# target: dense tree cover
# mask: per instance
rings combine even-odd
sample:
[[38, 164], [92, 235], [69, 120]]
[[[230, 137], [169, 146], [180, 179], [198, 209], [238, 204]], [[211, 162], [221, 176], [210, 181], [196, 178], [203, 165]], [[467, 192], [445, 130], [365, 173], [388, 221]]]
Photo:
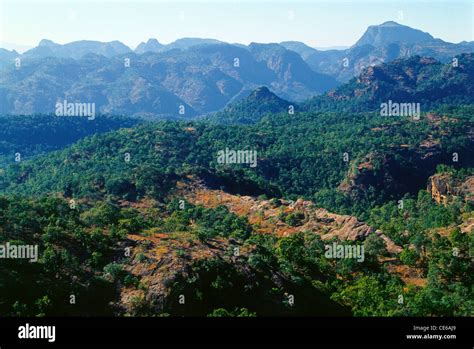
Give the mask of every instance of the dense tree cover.
[[[81, 211], [87, 212], [87, 208], [73, 210], [67, 200], [48, 196], [38, 200], [0, 197], [0, 244], [38, 245], [38, 262], [33, 262], [23, 259], [2, 259], [0, 265], [0, 293], [0, 311], [2, 315], [40, 316], [51, 315], [84, 315], [88, 314], [107, 315], [113, 314], [106, 301], [114, 298], [115, 292], [114, 285], [106, 278], [103, 269], [112, 259], [117, 249], [117, 242], [123, 237], [115, 225], [117, 223], [109, 213], [105, 226], [111, 228], [107, 234], [103, 232], [100, 221], [86, 222], [81, 215]], [[95, 210], [114, 210], [109, 203], [104, 203], [103, 207]], [[75, 304], [71, 304], [71, 296], [75, 297]], [[104, 213], [98, 215], [105, 221]]]
[[373, 209], [370, 214], [369, 224], [381, 229], [396, 242], [405, 248], [399, 257], [404, 264], [421, 268], [428, 281], [426, 286], [418, 290], [410, 289], [407, 300], [407, 306], [411, 315], [423, 316], [430, 315], [472, 316], [474, 312], [474, 281], [473, 276], [474, 267], [472, 259], [474, 236], [474, 231], [461, 232], [459, 226], [463, 221], [472, 217], [474, 211], [472, 203], [455, 200], [446, 205], [439, 205], [433, 202], [427, 192], [421, 191], [416, 199], [404, 198], [402, 207], [399, 203], [391, 202]]
[[98, 116], [93, 120], [89, 120], [85, 117], [60, 117], [53, 115], [33, 115], [31, 116], [23, 115], [21, 116], [0, 116], [0, 122], [2, 126], [0, 130], [0, 165], [4, 165], [15, 162], [15, 154], [18, 152], [23, 160], [30, 159], [37, 155], [62, 148], [77, 141], [78, 140], [87, 136], [107, 132], [121, 128], [131, 127], [138, 124], [139, 120], [124, 117]]
[[256, 313], [249, 312], [248, 309], [244, 308], [239, 309], [237, 308], [231, 311], [221, 308], [215, 310], [207, 316], [212, 317], [255, 317]]
[[234, 214], [229, 212], [228, 208], [224, 206], [220, 206], [215, 209], [208, 209], [201, 207], [197, 207], [187, 204], [180, 208], [180, 202], [175, 198], [168, 206], [171, 214], [166, 223], [167, 229], [175, 229], [178, 227], [187, 227], [192, 221], [201, 227], [197, 231], [197, 236], [200, 240], [204, 241], [217, 236], [230, 237], [243, 240], [247, 239], [252, 232], [252, 228], [244, 217], [239, 217]]
[[[371, 207], [391, 198], [400, 198], [406, 192], [416, 193], [439, 163], [452, 164], [452, 152], [459, 154], [459, 160], [453, 166], [464, 167], [473, 162], [472, 145], [468, 132], [472, 126], [469, 120], [435, 123], [424, 117], [419, 121], [405, 118], [384, 117], [374, 113], [343, 114], [337, 113], [282, 113], [265, 117], [256, 125], [226, 127], [201, 123], [181, 123], [163, 122], [86, 138], [62, 151], [51, 153], [36, 160], [16, 163], [8, 167], [0, 176], [0, 187], [2, 191], [34, 195], [60, 191], [67, 196], [79, 197], [111, 194], [133, 200], [144, 195], [159, 196], [168, 191], [178, 178], [192, 174], [211, 177], [218, 182], [241, 192], [289, 196], [302, 195], [314, 199], [318, 205], [340, 212], [366, 215]], [[355, 199], [343, 195], [335, 188], [361, 163], [365, 161], [368, 154], [379, 154], [374, 157], [375, 177], [381, 177], [381, 182], [373, 184]], [[247, 164], [219, 164], [216, 153], [227, 148], [235, 150], [257, 150], [257, 165], [254, 169]], [[422, 162], [424, 152], [419, 152], [421, 142], [434, 139], [438, 143], [434, 157]], [[384, 163], [377, 164], [378, 159], [396, 164], [390, 174], [396, 176], [388, 181], [383, 171]], [[403, 180], [406, 175], [411, 175], [412, 181]]]
[[230, 104], [222, 110], [206, 116], [205, 119], [210, 122], [214, 122], [220, 124], [252, 124], [259, 121], [265, 115], [283, 112], [293, 113], [298, 108], [296, 103], [291, 102], [281, 99], [265, 87], [260, 87], [254, 91], [247, 97], [239, 101]]
[[[246, 104], [239, 105], [230, 121], [249, 124], [222, 125], [203, 122], [162, 122], [129, 128], [136, 122], [119, 119], [96, 119], [96, 125], [86, 120], [48, 118], [2, 119], [6, 125], [0, 133], [0, 162], [5, 165], [0, 173], [0, 239], [1, 243], [12, 242], [39, 245], [39, 263], [2, 259], [0, 278], [0, 313], [8, 315], [100, 315], [123, 314], [108, 303], [117, 301], [117, 288], [143, 288], [141, 281], [128, 272], [122, 249], [128, 233], [149, 236], [158, 231], [173, 238], [182, 234], [201, 246], [222, 241], [246, 251], [237, 258], [231, 250], [211, 258], [190, 261], [185, 275], [177, 276], [172, 295], [185, 294], [193, 306], [194, 315], [222, 316], [348, 314], [360, 316], [474, 315], [472, 252], [474, 248], [473, 231], [461, 231], [462, 224], [472, 218], [473, 206], [457, 197], [445, 205], [435, 204], [425, 189], [427, 177], [435, 173], [449, 173], [455, 181], [462, 181], [474, 168], [472, 104], [451, 106], [468, 98], [452, 97], [447, 105], [432, 104], [438, 108], [433, 114], [423, 113], [418, 121], [408, 117], [382, 116], [373, 110], [374, 100], [351, 100], [335, 103], [326, 98], [295, 108], [295, 114], [287, 113], [286, 102], [270, 98], [270, 105], [262, 105], [258, 113], [245, 120]], [[390, 256], [406, 266], [419, 270], [426, 279], [426, 285], [408, 285], [379, 259], [388, 255], [385, 246], [375, 234], [354, 244], [364, 246], [366, 253], [363, 263], [351, 258], [331, 259], [325, 258], [325, 245], [337, 241], [322, 241], [319, 234], [305, 232], [283, 237], [255, 234], [251, 225], [222, 206], [212, 209], [194, 206], [172, 199], [177, 182], [200, 178], [208, 186], [239, 194], [312, 199], [317, 207], [325, 207], [332, 211], [356, 215], [382, 231], [402, 248], [402, 252]], [[257, 151], [257, 166], [219, 163], [217, 153], [224, 149]], [[291, 227], [300, 226], [304, 217], [292, 212], [278, 217]], [[134, 315], [156, 315], [143, 300], [138, 299]], [[144, 198], [152, 201], [153, 205], [141, 211], [121, 204], [137, 202]], [[186, 315], [184, 309], [169, 301], [162, 314]], [[436, 65], [438, 77], [451, 73], [448, 68]], [[23, 154], [21, 161], [14, 163], [10, 157], [17, 151]], [[358, 191], [342, 191], [341, 184], [358, 187]], [[72, 306], [69, 301], [71, 294], [76, 295], [79, 306]], [[451, 87], [461, 83], [454, 74], [449, 82]], [[434, 81], [426, 81], [423, 89], [429, 91]], [[65, 144], [81, 140], [64, 149]]]
[[[424, 316], [428, 315], [469, 316], [474, 314], [472, 250], [474, 246], [474, 231], [463, 233], [454, 224], [459, 223], [459, 217], [473, 212], [469, 206], [460, 207], [458, 201], [444, 208], [431, 201], [426, 192], [421, 191], [416, 200], [406, 198], [404, 208], [394, 212], [380, 212], [393, 204], [371, 210], [372, 225], [382, 229], [405, 248], [398, 257], [402, 263], [421, 269], [427, 279], [427, 286], [406, 285], [397, 274], [389, 271], [378, 259], [388, 254], [382, 240], [374, 234], [369, 236], [363, 243], [365, 250], [365, 258], [363, 262], [352, 259], [329, 259], [325, 257], [325, 247], [335, 241], [322, 241], [319, 235], [312, 232], [304, 232], [281, 238], [272, 235], [250, 234], [242, 246], [252, 246], [249, 254], [244, 256], [246, 268], [252, 271], [253, 278], [259, 280], [254, 286], [248, 285], [242, 271], [235, 267], [235, 262], [230, 263], [221, 259], [213, 259], [193, 264], [191, 275], [177, 287], [176, 292], [186, 293], [191, 299], [198, 300], [192, 307], [198, 309], [203, 307], [219, 309], [215, 315], [238, 316], [239, 312], [224, 310], [244, 308], [257, 315], [284, 314], [321, 314], [325, 310], [344, 313], [342, 309], [333, 308], [332, 301], [350, 308], [355, 316]], [[283, 275], [288, 283], [281, 287], [274, 287], [257, 297], [261, 285], [270, 286], [258, 276], [271, 274], [275, 271]], [[195, 217], [197, 212], [209, 211], [209, 215], [197, 215], [213, 222], [216, 216], [221, 217], [221, 208], [213, 211], [187, 205], [179, 217]], [[294, 296], [294, 304], [288, 304], [284, 298], [290, 294]], [[227, 218], [218, 220], [220, 226], [228, 219], [232, 220], [232, 214]], [[405, 226], [400, 221], [400, 215], [409, 220]], [[436, 232], [437, 227], [446, 232], [441, 235]], [[314, 306], [313, 300], [317, 300], [318, 311]], [[271, 303], [271, 310], [263, 305]], [[217, 233], [212, 236], [226, 235]], [[176, 202], [170, 205], [176, 207]]]
[[[38, 245], [38, 262], [30, 262], [20, 259], [2, 259], [0, 282], [1, 286], [0, 309], [1, 315], [28, 316], [74, 315], [122, 315], [121, 311], [113, 306], [118, 300], [118, 290], [123, 287], [146, 288], [137, 277], [127, 272], [125, 266], [130, 262], [124, 254], [124, 248], [131, 245], [127, 241], [127, 234], [148, 234], [151, 227], [169, 234], [194, 233], [194, 239], [209, 242], [217, 237], [228, 237], [240, 245], [251, 236], [252, 230], [246, 219], [232, 214], [225, 208], [207, 209], [187, 204], [182, 209], [177, 201], [170, 202], [167, 207], [157, 206], [141, 212], [131, 208], [121, 208], [115, 201], [83, 201], [73, 208], [68, 200], [60, 197], [45, 197], [37, 200], [1, 197], [0, 202], [1, 244]], [[173, 292], [181, 292], [189, 296], [192, 303], [192, 293], [196, 292], [195, 315], [226, 316], [255, 316], [256, 312], [271, 314], [275, 303], [281, 313], [303, 310], [302, 306], [293, 309], [282, 302], [283, 290], [277, 290], [262, 307], [262, 296], [268, 292], [273, 284], [268, 281], [274, 271], [267, 267], [251, 272], [237, 268], [224, 258], [199, 260], [191, 263], [191, 273], [196, 276], [178, 276]], [[157, 315], [148, 304], [140, 303], [131, 315]], [[169, 302], [162, 314], [182, 315], [180, 308]], [[310, 302], [312, 311], [319, 311], [320, 302], [326, 298], [319, 294]], [[327, 308], [338, 309], [326, 296]], [[260, 280], [261, 286], [254, 285], [252, 275]], [[245, 290], [248, 294], [242, 298], [237, 295]], [[289, 283], [287, 287], [298, 287], [293, 283]], [[203, 230], [207, 232], [203, 240]]]
[[474, 117], [474, 104], [459, 104], [455, 105], [451, 104], [446, 104], [440, 106], [435, 109], [435, 113], [439, 115], [448, 115], [455, 118], [465, 119], [473, 121]]
[[[223, 254], [209, 258], [192, 261], [185, 275], [179, 275], [173, 283], [171, 299], [167, 305], [166, 312], [173, 315], [202, 316], [221, 316], [322, 315], [350, 315], [349, 309], [332, 301], [326, 290], [313, 287], [311, 276], [322, 280], [324, 268], [315, 267], [322, 259], [313, 262], [310, 276], [304, 278], [287, 266], [286, 253], [294, 255], [300, 253], [301, 245], [297, 252], [293, 250], [292, 238], [279, 240], [271, 236], [265, 237], [255, 233], [246, 218], [237, 216], [221, 206], [214, 209], [208, 209], [188, 204], [180, 208], [177, 201], [173, 201], [167, 206], [170, 214], [163, 222], [164, 231], [173, 228], [183, 232], [193, 232], [196, 239], [206, 244], [215, 244], [217, 237], [229, 238], [230, 244]], [[181, 295], [185, 295], [186, 307], [178, 304], [176, 300]], [[318, 255], [318, 249], [308, 251], [313, 256]], [[289, 295], [299, 300], [295, 303], [289, 300]], [[285, 246], [285, 252], [280, 252], [280, 244]], [[280, 254], [285, 256], [280, 262]], [[312, 236], [318, 238], [316, 234], [307, 234]], [[321, 244], [320, 239], [316, 240]]]
[[[424, 238], [422, 257], [415, 251], [416, 259], [411, 262], [422, 268], [427, 278], [426, 286], [408, 286], [395, 274], [388, 272], [382, 264], [377, 263], [377, 259], [384, 254], [385, 247], [374, 237], [365, 241], [366, 259], [362, 264], [352, 259], [341, 259], [329, 260], [324, 257], [324, 244], [315, 233], [296, 234], [279, 240], [272, 237], [257, 235], [251, 240], [259, 246], [249, 260], [250, 265], [257, 267], [271, 263], [276, 263], [276, 267], [302, 285], [304, 280], [310, 281], [315, 290], [319, 290], [330, 296], [332, 300], [350, 307], [353, 314], [359, 316], [472, 316], [474, 312], [473, 276], [472, 251], [474, 232], [462, 233], [456, 228], [452, 228], [448, 236], [441, 236], [437, 234], [429, 234], [427, 229], [412, 236], [414, 251], [420, 250], [419, 239]], [[409, 211], [421, 217], [422, 210], [414, 208]]]
[[[370, 213], [368, 223], [373, 226], [380, 228], [396, 242], [402, 246], [410, 242], [414, 243], [426, 230], [438, 228], [461, 223], [463, 212], [469, 212], [473, 209], [472, 204], [464, 203], [460, 200], [456, 200], [448, 205], [437, 205], [431, 198], [430, 194], [425, 191], [420, 191], [417, 198], [411, 198], [407, 196], [396, 202], [389, 202], [379, 207], [372, 209]], [[417, 245], [424, 245], [424, 241], [420, 241]]]

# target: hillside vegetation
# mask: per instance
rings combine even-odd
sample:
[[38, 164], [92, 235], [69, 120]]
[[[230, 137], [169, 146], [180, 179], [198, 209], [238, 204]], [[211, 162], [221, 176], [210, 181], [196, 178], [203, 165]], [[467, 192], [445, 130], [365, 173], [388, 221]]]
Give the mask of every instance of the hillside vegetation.
[[[462, 55], [458, 70], [429, 59], [413, 58], [370, 69], [334, 93], [296, 106], [291, 114], [287, 102], [263, 87], [205, 121], [167, 121], [139, 123], [126, 119], [97, 119], [95, 124], [44, 116], [33, 118], [5, 118], [4, 141], [1, 145], [4, 164], [0, 172], [0, 243], [38, 245], [38, 262], [8, 260], [0, 265], [0, 312], [5, 315], [48, 316], [52, 315], [241, 316], [309, 315], [384, 316], [474, 316], [473, 276], [474, 226], [474, 143], [471, 56]], [[415, 101], [425, 95], [427, 103], [417, 119], [410, 115], [382, 115], [376, 104], [411, 96]], [[219, 151], [256, 151], [256, 164], [219, 161]], [[328, 255], [328, 249], [338, 247], [365, 252], [357, 256]], [[17, 161], [8, 160], [14, 151], [28, 154]], [[258, 55], [263, 58], [269, 53], [263, 50]]]

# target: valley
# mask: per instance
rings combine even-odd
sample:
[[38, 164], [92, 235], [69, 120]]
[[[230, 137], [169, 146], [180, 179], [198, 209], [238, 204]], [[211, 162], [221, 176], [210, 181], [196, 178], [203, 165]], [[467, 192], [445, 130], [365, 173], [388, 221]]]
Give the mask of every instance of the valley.
[[37, 262], [6, 259], [0, 264], [0, 313], [5, 316], [229, 317], [284, 316], [406, 317], [474, 316], [474, 63], [471, 42], [448, 43], [425, 32], [391, 21], [369, 27], [356, 43], [348, 49], [320, 51], [299, 42], [232, 44], [212, 39], [184, 38], [166, 45], [153, 38], [132, 49], [119, 42], [78, 41], [62, 44], [47, 40], [22, 54], [0, 48], [0, 244], [37, 246]]

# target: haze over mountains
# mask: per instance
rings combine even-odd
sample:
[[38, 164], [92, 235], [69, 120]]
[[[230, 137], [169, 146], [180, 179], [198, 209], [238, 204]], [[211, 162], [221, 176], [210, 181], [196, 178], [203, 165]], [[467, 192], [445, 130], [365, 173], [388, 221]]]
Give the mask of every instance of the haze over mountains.
[[444, 63], [448, 62], [454, 56], [461, 53], [474, 51], [474, 42], [463, 42], [456, 44], [433, 38], [430, 34], [390, 21], [379, 25], [370, 26], [359, 40], [350, 48], [343, 50], [337, 50], [319, 51], [299, 42], [283, 42], [282, 45], [291, 50], [298, 52], [313, 70], [332, 76], [342, 83], [359, 74], [366, 67], [390, 62], [398, 58], [406, 58], [416, 55], [434, 58]]
[[353, 78], [348, 82], [321, 96], [318, 96], [303, 103], [302, 108], [316, 110], [323, 109], [366, 110], [378, 110], [381, 104], [390, 100], [401, 103], [419, 103], [424, 110], [444, 104], [459, 105], [474, 103], [474, 53], [465, 53], [454, 57], [454, 61], [444, 64], [433, 58], [416, 56], [397, 59], [391, 62], [367, 68], [358, 76]]
[[[474, 51], [474, 42], [450, 43], [434, 38], [428, 33], [392, 22], [387, 22], [380, 25], [370, 26], [361, 38], [350, 48], [343, 50], [317, 50], [302, 43], [289, 41], [278, 44], [261, 44], [253, 43], [249, 45], [231, 44], [212, 39], [184, 38], [164, 46], [156, 39], [151, 39], [138, 45], [135, 51], [118, 41], [104, 43], [95, 41], [78, 41], [62, 45], [43, 39], [38, 46], [20, 55], [16, 52], [0, 49], [0, 113], [7, 114], [53, 113], [56, 101], [87, 102], [96, 103], [97, 113], [120, 114], [150, 118], [189, 118], [224, 108], [228, 104], [241, 99], [260, 86], [266, 86], [281, 98], [291, 101], [300, 102], [328, 91], [358, 75], [367, 67], [416, 55], [433, 58], [443, 63], [451, 61], [455, 55]], [[15, 58], [20, 58], [20, 66], [15, 66]]]
[[277, 113], [283, 113], [289, 115], [299, 112], [339, 111], [346, 113], [373, 111], [379, 111], [381, 104], [390, 101], [398, 103], [418, 103], [422, 112], [444, 105], [468, 105], [474, 103], [474, 53], [456, 55], [457, 64], [447, 63], [443, 64], [432, 58], [416, 56], [405, 59], [398, 59], [389, 63], [367, 68], [357, 77], [329, 92], [300, 103], [296, 103], [284, 100], [280, 98], [265, 87], [258, 88], [248, 96], [235, 103], [231, 103], [222, 110], [208, 116], [207, 119], [221, 124], [251, 124], [259, 121], [266, 116], [272, 117]]
[[[474, 277], [471, 254], [474, 241], [474, 56], [471, 43], [449, 44], [420, 31], [389, 22], [370, 28], [350, 49], [321, 51], [299, 42], [230, 44], [210, 39], [183, 38], [167, 46], [152, 38], [133, 50], [119, 42], [80, 41], [62, 45], [46, 40], [23, 55], [0, 49], [0, 244], [37, 246], [37, 263], [3, 260], [0, 266], [0, 312], [3, 316], [164, 316], [344, 316], [417, 317], [472, 316], [474, 312]], [[93, 103], [99, 117], [56, 112], [56, 102]], [[393, 103], [401, 113], [382, 113], [382, 105]], [[336, 245], [357, 251], [336, 258]], [[79, 302], [71, 305], [70, 294]]]

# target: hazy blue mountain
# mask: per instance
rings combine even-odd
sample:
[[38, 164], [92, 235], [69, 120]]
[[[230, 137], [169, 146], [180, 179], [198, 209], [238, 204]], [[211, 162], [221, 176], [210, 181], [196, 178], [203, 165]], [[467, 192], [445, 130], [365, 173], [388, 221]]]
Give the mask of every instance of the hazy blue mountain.
[[474, 51], [474, 42], [462, 42], [457, 44], [445, 42], [434, 38], [429, 34], [391, 21], [378, 25], [370, 26], [354, 46], [344, 50], [330, 50], [324, 51], [311, 48], [300, 42], [285, 42], [281, 44], [287, 48], [299, 53], [310, 67], [315, 71], [329, 75], [341, 82], [345, 82], [358, 75], [367, 67], [387, 63], [399, 58], [407, 58], [415, 55], [434, 58], [445, 64], [457, 55]]
[[276, 93], [283, 98], [296, 101], [300, 101], [310, 97], [315, 94], [315, 91], [319, 93], [327, 90], [336, 86], [337, 82], [332, 78], [326, 75], [320, 74], [313, 71], [296, 52], [286, 49], [282, 46], [277, 44], [259, 44], [253, 43], [248, 46], [250, 51], [257, 61], [263, 63], [278, 77], [271, 82], [269, 86]]
[[148, 52], [160, 52], [160, 51], [164, 46], [163, 44], [159, 43], [157, 39], [150, 38], [146, 43], [142, 42], [136, 47], [135, 52], [138, 54], [140, 54]]
[[22, 55], [26, 58], [37, 58], [52, 57], [71, 58], [78, 59], [90, 53], [111, 57], [122, 54], [131, 52], [130, 48], [119, 41], [105, 42], [93, 41], [85, 40], [68, 43], [63, 45], [55, 43], [50, 40], [42, 39], [38, 46], [27, 51]]
[[370, 45], [375, 47], [379, 47], [398, 42], [400, 43], [409, 44], [427, 42], [433, 41], [434, 39], [430, 34], [404, 25], [401, 25], [393, 21], [388, 21], [379, 25], [368, 26], [368, 28], [361, 38], [356, 42], [355, 46]]
[[223, 42], [215, 39], [203, 38], [181, 38], [167, 45], [165, 45], [164, 50], [180, 49], [185, 50], [195, 46], [204, 45], [220, 44], [225, 42]]
[[[53, 113], [56, 101], [67, 99], [72, 101], [96, 103], [98, 113], [117, 113], [150, 118], [188, 118], [218, 110], [245, 97], [260, 86], [266, 86], [283, 99], [299, 102], [323, 93], [363, 73], [367, 68], [414, 56], [431, 57], [442, 63], [450, 62], [457, 54], [474, 51], [474, 42], [449, 43], [434, 38], [426, 33], [390, 21], [377, 26], [371, 26], [355, 45], [345, 50], [318, 50], [300, 42], [288, 41], [277, 44], [252, 43], [248, 46], [227, 44], [213, 39], [184, 38], [163, 46], [155, 38], [140, 44], [134, 52], [118, 41], [106, 43], [94, 41], [79, 41], [61, 45], [43, 39], [38, 46], [21, 55], [22, 63], [21, 69], [15, 68], [13, 59], [18, 55], [15, 51], [0, 50], [0, 111], [7, 114]], [[130, 68], [124, 65], [124, 58], [130, 58]]]
[[52, 57], [33, 60], [25, 60], [21, 69], [8, 68], [0, 76], [0, 113], [5, 114], [33, 114], [37, 113], [48, 114], [55, 113], [55, 103], [64, 101], [86, 103], [95, 103], [96, 113], [109, 113], [145, 117], [181, 117], [178, 112], [181, 105], [185, 106], [187, 112], [182, 117], [195, 115], [193, 109], [178, 97], [168, 91], [139, 67], [125, 68], [122, 59], [118, 57], [109, 59], [103, 56], [90, 54], [78, 60]]
[[[104, 56], [109, 58], [115, 56], [133, 52], [129, 47], [119, 41], [104, 42], [84, 40], [71, 42], [63, 45], [55, 43], [50, 40], [44, 39], [40, 41], [39, 45], [25, 52], [23, 57], [32, 58], [57, 57], [78, 59], [90, 53]], [[186, 50], [193, 47], [201, 45], [208, 45], [225, 43], [219, 40], [202, 38], [181, 38], [167, 45], [161, 44], [157, 39], [151, 38], [146, 42], [141, 42], [136, 48], [134, 52], [140, 54], [151, 52], [162, 52], [175, 49]]]
[[15, 58], [19, 57], [20, 55], [14, 50], [11, 51], [3, 48], [0, 48], [0, 68], [8, 66], [10, 66], [10, 67], [15, 65]]
[[[243, 48], [228, 44], [197, 45], [189, 50], [170, 50], [158, 53], [149, 52], [139, 55], [132, 52], [124, 56], [117, 55], [109, 58], [99, 54], [88, 54], [79, 59], [51, 57], [39, 59], [25, 59], [21, 70], [5, 66], [0, 77], [0, 91], [1, 113], [8, 114], [54, 113], [56, 102], [66, 100], [70, 102], [95, 103], [96, 113], [121, 114], [150, 118], [188, 118], [220, 109], [249, 91], [264, 85], [283, 98], [298, 101], [320, 94], [337, 85], [336, 81], [330, 77], [313, 72], [299, 55], [276, 44], [272, 45], [254, 44], [247, 48]], [[130, 67], [124, 66], [124, 58], [130, 58]], [[47, 42], [42, 48], [49, 47]]]
[[309, 46], [304, 43], [296, 41], [284, 41], [279, 44], [289, 50], [296, 52], [305, 60], [318, 52], [316, 49]]
[[[431, 57], [445, 63], [452, 59], [455, 55], [474, 51], [474, 42], [449, 43], [442, 40], [433, 38], [431, 34], [390, 21], [377, 25], [369, 26], [363, 35], [352, 47], [345, 49], [330, 49], [320, 50], [297, 41], [287, 41], [280, 43], [281, 47], [298, 54], [314, 72], [331, 76], [339, 82], [346, 82], [363, 71], [366, 67], [392, 61], [398, 58], [406, 58], [417, 55]], [[26, 52], [23, 56], [27, 58], [54, 57], [78, 59], [90, 53], [111, 57], [132, 52], [128, 47], [117, 41], [106, 43], [94, 41], [79, 41], [61, 45], [48, 40], [42, 40], [38, 46]], [[175, 50], [187, 50], [206, 45], [228, 44], [218, 40], [202, 38], [182, 38], [166, 45], [159, 43], [157, 39], [151, 39], [138, 45], [135, 52], [141, 54], [152, 52], [156, 53]], [[232, 45], [236, 47], [252, 50], [252, 45], [277, 45], [275, 44], [252, 44], [248, 46], [237, 44]], [[289, 98], [294, 99], [295, 95], [299, 95], [300, 91], [295, 91]]]
[[3, 60], [13, 59], [20, 55], [19, 54], [19, 53], [14, 50], [9, 50], [2, 48], [0, 48], [0, 59]]
[[322, 47], [318, 46], [313, 47], [317, 50], [321, 51], [336, 50], [344, 50], [350, 48], [347, 46], [343, 46], [338, 45], [334, 46], [326, 46]]

